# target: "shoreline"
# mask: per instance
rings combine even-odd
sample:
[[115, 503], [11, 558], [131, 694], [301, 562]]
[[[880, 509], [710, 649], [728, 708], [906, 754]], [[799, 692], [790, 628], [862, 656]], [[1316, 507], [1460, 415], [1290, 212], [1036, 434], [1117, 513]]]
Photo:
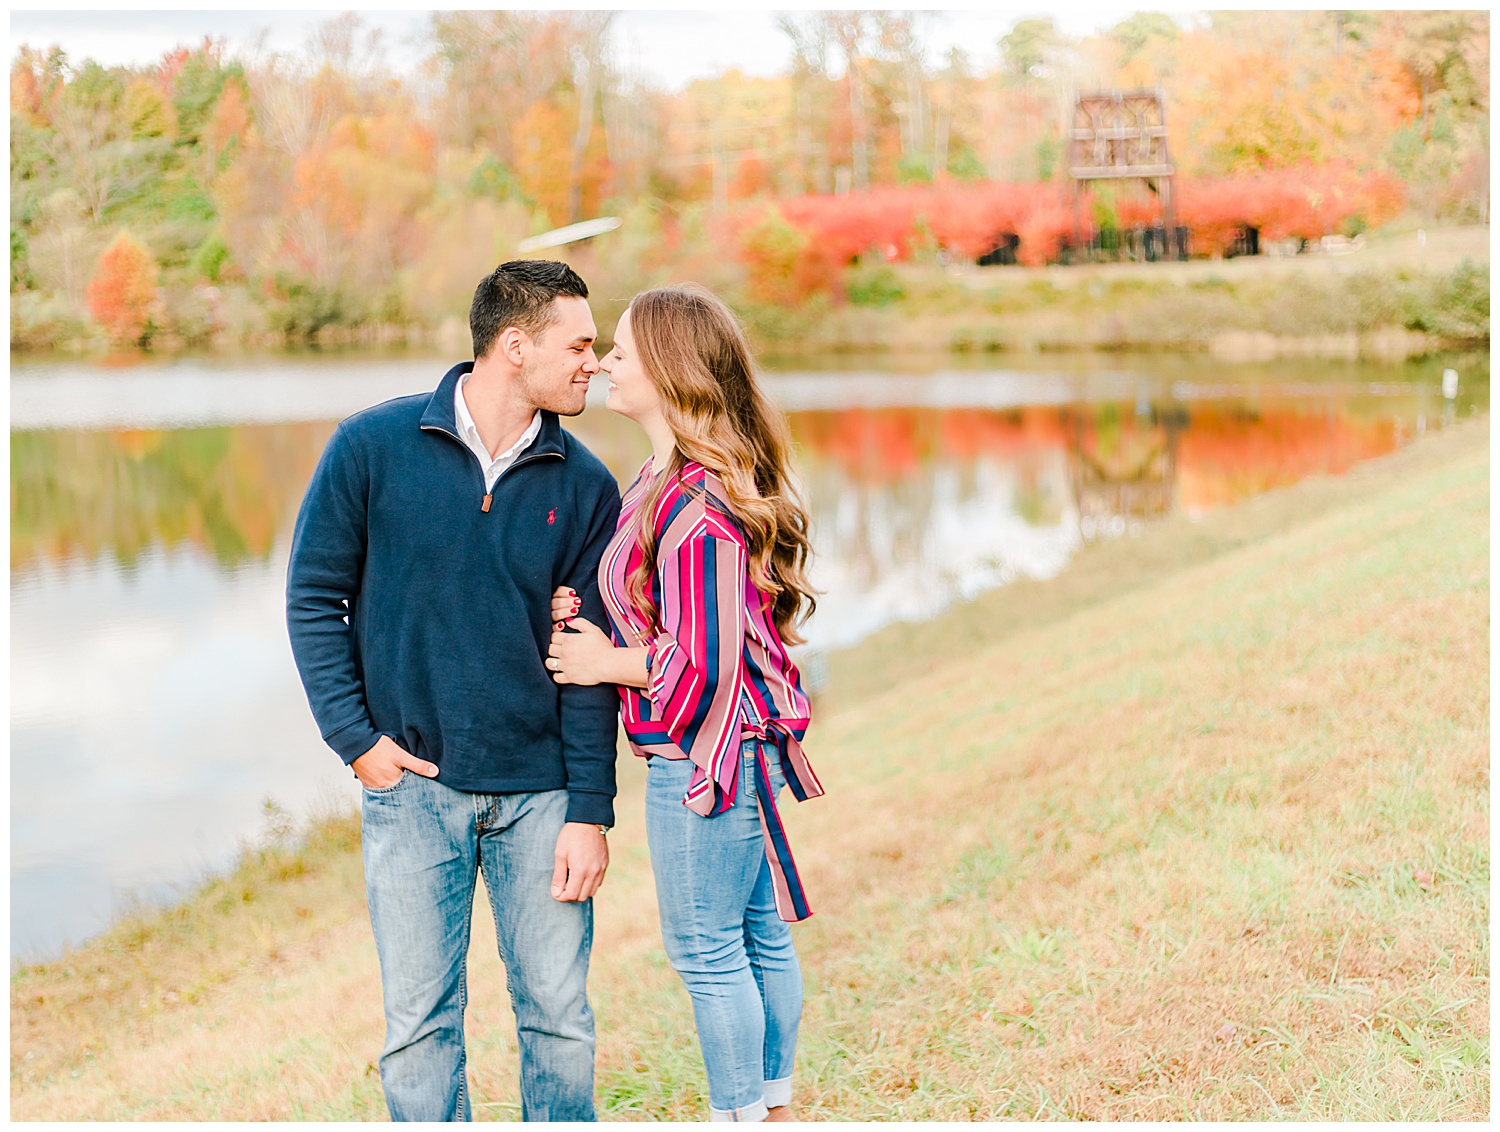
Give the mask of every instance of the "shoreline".
[[[794, 337], [775, 324], [769, 332], [759, 324], [768, 318], [766, 311], [753, 312], [747, 320], [759, 335], [751, 341], [759, 354], [827, 354], [842, 356], [866, 354], [879, 357], [992, 355], [1001, 358], [1076, 354], [1106, 356], [1164, 354], [1213, 357], [1225, 361], [1257, 361], [1288, 357], [1396, 361], [1421, 358], [1435, 353], [1487, 349], [1489, 337], [1441, 337], [1393, 325], [1358, 333], [1345, 331], [1308, 334], [1277, 334], [1269, 331], [1224, 329], [1202, 339], [1089, 339], [1080, 333], [1074, 341], [1019, 335], [1007, 320], [978, 321], [944, 318], [900, 325], [900, 313], [833, 308], [818, 315], [833, 331]], [[246, 342], [174, 343], [158, 348], [120, 353], [94, 341], [43, 348], [11, 347], [11, 364], [168, 364], [183, 358], [232, 359], [266, 356], [375, 351], [444, 354], [465, 353], [468, 344], [441, 330], [415, 324], [331, 329], [306, 342], [271, 334]], [[924, 339], [936, 329], [947, 333], [947, 346], [935, 348]], [[613, 341], [601, 335], [599, 348], [608, 349]]]
[[[1430, 245], [1418, 247], [1411, 232], [1381, 235], [1355, 254], [1041, 267], [979, 267], [913, 262], [848, 267], [838, 300], [820, 292], [794, 305], [756, 304], [724, 288], [758, 353], [906, 353], [1031, 355], [1059, 352], [1206, 354], [1235, 361], [1290, 357], [1403, 359], [1451, 349], [1486, 348], [1489, 338], [1489, 228], [1435, 229]], [[464, 355], [470, 348], [466, 319], [455, 310], [438, 319], [324, 325], [307, 335], [256, 327], [255, 303], [243, 285], [226, 285], [224, 308], [241, 311], [240, 323], [208, 330], [191, 341], [163, 329], [148, 350], [128, 350], [117, 357], [168, 359], [193, 352], [226, 357], [237, 353], [302, 349], [436, 350]], [[65, 340], [45, 323], [25, 324], [33, 293], [12, 294], [12, 362], [101, 358], [110, 353], [99, 332], [80, 322]], [[618, 296], [678, 279], [668, 268], [649, 278], [616, 279], [579, 264], [600, 277], [591, 300], [605, 348], [627, 300]]]

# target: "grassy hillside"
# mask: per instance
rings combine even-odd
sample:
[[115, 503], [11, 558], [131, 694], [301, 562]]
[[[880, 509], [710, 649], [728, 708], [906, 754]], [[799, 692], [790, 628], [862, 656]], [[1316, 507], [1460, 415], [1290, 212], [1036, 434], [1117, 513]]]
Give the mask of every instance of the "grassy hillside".
[[[1312, 481], [1196, 523], [1176, 518], [1129, 540], [1090, 548], [1061, 580], [1000, 589], [923, 627], [896, 627], [834, 661], [834, 684], [809, 746], [830, 797], [784, 810], [819, 915], [797, 930], [808, 985], [797, 1102], [809, 1118], [1485, 1118], [1488, 1113], [1488, 420], [1467, 423], [1339, 480]], [[355, 826], [332, 819], [302, 849], [268, 847], [177, 911], [120, 927], [92, 946], [12, 976], [12, 1117], [253, 1119], [383, 1117], [375, 1063], [383, 1035], [375, 954], [363, 906]], [[661, 955], [640, 814], [643, 774], [625, 762], [612, 872], [600, 895], [592, 993], [599, 1019], [599, 1093], [603, 1118], [701, 1119], [706, 1104], [687, 997]], [[475, 915], [469, 1065], [480, 1118], [516, 1117], [515, 1042], [486, 908]]]

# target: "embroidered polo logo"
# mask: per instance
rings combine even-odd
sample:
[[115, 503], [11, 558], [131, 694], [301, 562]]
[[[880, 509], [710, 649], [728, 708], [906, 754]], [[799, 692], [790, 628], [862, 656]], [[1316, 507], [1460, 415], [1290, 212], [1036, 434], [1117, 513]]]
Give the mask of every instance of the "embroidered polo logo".
[[548, 524], [551, 525], [555, 524], [555, 509], [550, 509], [548, 513], [547, 520]]

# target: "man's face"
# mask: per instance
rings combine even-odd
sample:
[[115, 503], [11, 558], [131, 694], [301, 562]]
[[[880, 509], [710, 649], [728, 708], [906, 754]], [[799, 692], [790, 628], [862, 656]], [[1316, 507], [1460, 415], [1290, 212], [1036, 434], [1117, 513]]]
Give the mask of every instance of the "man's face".
[[554, 321], [534, 338], [530, 338], [520, 374], [521, 387], [534, 405], [564, 416], [575, 416], [583, 411], [590, 378], [600, 369], [593, 348], [597, 332], [587, 300], [576, 296], [560, 296], [553, 301]]

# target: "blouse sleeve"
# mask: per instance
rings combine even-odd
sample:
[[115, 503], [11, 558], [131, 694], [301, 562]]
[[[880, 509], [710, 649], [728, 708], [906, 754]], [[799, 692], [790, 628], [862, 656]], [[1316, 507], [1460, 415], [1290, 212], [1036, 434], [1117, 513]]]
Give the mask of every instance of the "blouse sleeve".
[[742, 659], [746, 626], [744, 593], [747, 565], [745, 548], [735, 541], [700, 532], [658, 563], [660, 630], [650, 644], [648, 654], [649, 695], [659, 719], [676, 745], [695, 763], [704, 776], [694, 775], [687, 804], [698, 810], [693, 793], [713, 790], [712, 800], [703, 797], [701, 808], [712, 813], [733, 804], [739, 760], [739, 703], [744, 677]]

